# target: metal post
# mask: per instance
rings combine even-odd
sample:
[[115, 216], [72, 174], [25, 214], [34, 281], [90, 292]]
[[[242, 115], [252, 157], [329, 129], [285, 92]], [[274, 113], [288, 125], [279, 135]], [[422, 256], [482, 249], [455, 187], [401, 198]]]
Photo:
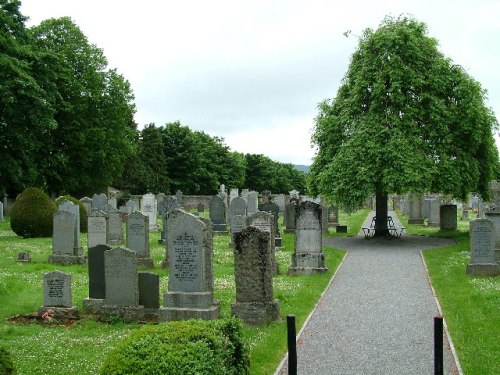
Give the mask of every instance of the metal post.
[[297, 375], [297, 362], [296, 339], [296, 332], [295, 315], [287, 315], [287, 326], [288, 348], [288, 375]]
[[443, 368], [443, 318], [440, 316], [436, 316], [434, 319], [434, 375], [444, 375]]

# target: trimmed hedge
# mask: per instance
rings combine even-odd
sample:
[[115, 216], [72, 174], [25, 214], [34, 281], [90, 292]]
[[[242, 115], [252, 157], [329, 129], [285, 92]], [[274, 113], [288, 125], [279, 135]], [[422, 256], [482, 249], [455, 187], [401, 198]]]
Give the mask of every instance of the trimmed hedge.
[[55, 203], [57, 208], [64, 200], [65, 200], [69, 201], [79, 206], [80, 226], [80, 232], [85, 233], [87, 233], [88, 223], [88, 214], [86, 210], [84, 205], [78, 199], [73, 197], [70, 195], [65, 195], [56, 199]]
[[13, 375], [17, 374], [17, 371], [11, 358], [11, 356], [9, 352], [4, 347], [0, 347], [0, 374], [3, 375]]
[[43, 191], [37, 188], [28, 188], [18, 195], [12, 207], [10, 214], [10, 222], [12, 230], [19, 236], [26, 237], [48, 237], [52, 236], [53, 224], [53, 215], [57, 209], [54, 203]]
[[241, 320], [233, 318], [210, 321], [194, 320], [168, 322], [154, 326], [148, 326], [136, 331], [121, 341], [116, 346], [108, 355], [101, 370], [101, 374], [167, 374], [186, 375], [190, 374], [231, 375], [249, 374], [249, 355], [248, 349], [242, 338], [242, 329]]

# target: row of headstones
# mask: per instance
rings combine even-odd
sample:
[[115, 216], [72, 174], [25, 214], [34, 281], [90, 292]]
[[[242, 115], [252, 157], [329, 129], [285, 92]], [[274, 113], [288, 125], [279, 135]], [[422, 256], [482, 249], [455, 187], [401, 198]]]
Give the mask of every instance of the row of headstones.
[[433, 226], [438, 227], [442, 230], [452, 231], [457, 229], [457, 204], [442, 204], [441, 197], [437, 196], [429, 197], [424, 197], [421, 195], [409, 195], [399, 200], [402, 215], [408, 215], [408, 224], [424, 224], [427, 219], [428, 226]]
[[[163, 299], [163, 307], [159, 307], [159, 276], [146, 272], [138, 272], [137, 252], [122, 248], [112, 248], [106, 245], [99, 245], [89, 249], [88, 258], [89, 282], [89, 297], [84, 302], [84, 310], [98, 315], [103, 319], [117, 315], [128, 321], [142, 319], [145, 314], [157, 314], [160, 321], [191, 319], [216, 319], [220, 312], [219, 302], [213, 299], [214, 286], [213, 271], [213, 236], [211, 222], [180, 210], [174, 210], [168, 217], [168, 247], [170, 266], [168, 290]], [[236, 300], [232, 307], [232, 314], [240, 317], [248, 324], [261, 324], [279, 319], [279, 301], [273, 298], [273, 276], [276, 272], [276, 262], [274, 258], [270, 214], [259, 212], [247, 218], [249, 226], [235, 234], [234, 241]], [[295, 236], [295, 248], [289, 274], [306, 274], [326, 272], [321, 239], [321, 207], [313, 202], [304, 202], [297, 207], [297, 222]], [[58, 271], [47, 274], [44, 283], [44, 308], [72, 308], [70, 276]]]

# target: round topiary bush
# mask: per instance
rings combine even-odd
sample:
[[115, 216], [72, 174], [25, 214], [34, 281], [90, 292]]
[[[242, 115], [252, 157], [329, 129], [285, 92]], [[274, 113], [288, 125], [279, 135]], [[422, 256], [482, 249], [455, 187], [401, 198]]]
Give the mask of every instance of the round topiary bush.
[[1, 347], [0, 348], [0, 374], [3, 375], [13, 375], [17, 374], [17, 371], [15, 367], [10, 354], [5, 348]]
[[184, 375], [191, 374], [232, 375], [249, 374], [249, 360], [248, 349], [242, 338], [241, 321], [235, 318], [209, 321], [194, 320], [169, 322], [155, 326], [148, 326], [136, 331], [118, 343], [108, 355], [101, 370], [101, 374], [169, 374]]
[[12, 230], [19, 236], [26, 237], [48, 237], [52, 236], [53, 220], [53, 215], [56, 210], [56, 206], [47, 195], [41, 190], [37, 188], [28, 188], [18, 195], [12, 207], [10, 215], [10, 222]]
[[64, 200], [65, 200], [69, 201], [79, 206], [80, 226], [80, 232], [85, 233], [87, 232], [88, 224], [88, 214], [86, 210], [84, 205], [78, 199], [73, 197], [70, 195], [65, 195], [58, 198], [57, 198], [55, 202], [57, 208]]

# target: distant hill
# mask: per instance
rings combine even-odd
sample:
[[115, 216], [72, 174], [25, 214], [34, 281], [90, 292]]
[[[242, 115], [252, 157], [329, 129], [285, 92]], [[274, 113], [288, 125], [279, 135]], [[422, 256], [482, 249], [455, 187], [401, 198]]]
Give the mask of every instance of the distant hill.
[[310, 169], [310, 166], [302, 165], [293, 165], [295, 169], [296, 169], [303, 172], [308, 173], [309, 173]]

